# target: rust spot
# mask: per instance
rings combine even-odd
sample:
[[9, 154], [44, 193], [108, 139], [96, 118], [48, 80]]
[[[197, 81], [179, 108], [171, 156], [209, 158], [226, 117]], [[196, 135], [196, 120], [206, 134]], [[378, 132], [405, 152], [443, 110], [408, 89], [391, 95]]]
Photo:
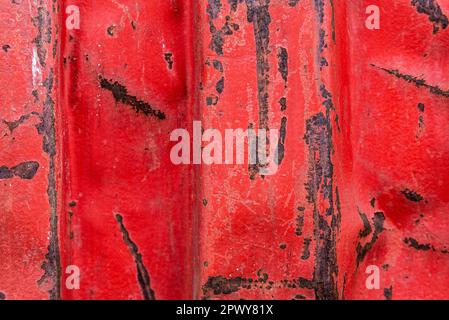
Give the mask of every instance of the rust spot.
[[168, 52], [164, 54], [164, 59], [166, 62], [169, 70], [172, 70], [173, 68], [174, 61], [173, 60], [173, 53], [169, 52]]
[[415, 191], [408, 189], [406, 189], [400, 192], [410, 201], [415, 202], [420, 202], [425, 199], [420, 195], [420, 194]]

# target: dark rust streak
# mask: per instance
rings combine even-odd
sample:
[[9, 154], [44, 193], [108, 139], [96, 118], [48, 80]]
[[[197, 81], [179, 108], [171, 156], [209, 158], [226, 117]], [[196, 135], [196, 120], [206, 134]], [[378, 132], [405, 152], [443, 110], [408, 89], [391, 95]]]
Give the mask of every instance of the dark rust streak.
[[410, 237], [405, 239], [404, 238], [404, 243], [413, 248], [417, 250], [425, 251], [429, 251], [430, 250], [435, 251], [435, 248], [430, 244], [421, 244], [415, 239]]
[[433, 33], [436, 34], [439, 30], [439, 28], [446, 29], [449, 24], [449, 20], [446, 15], [444, 15], [439, 5], [436, 0], [411, 0], [411, 4], [416, 7], [416, 10], [420, 13], [428, 15], [429, 19], [433, 24]]
[[281, 107], [281, 109], [280, 107], [281, 111], [286, 111], [287, 109], [287, 99], [284, 97], [282, 97], [279, 101], [279, 103]]
[[357, 268], [364, 259], [367, 253], [371, 250], [378, 239], [380, 234], [385, 230], [384, 225], [385, 217], [383, 212], [375, 212], [373, 219], [372, 217], [374, 229], [373, 235], [370, 241], [364, 245], [360, 243], [358, 243], [356, 248], [357, 256], [356, 260], [357, 264]]
[[160, 120], [166, 120], [166, 115], [162, 111], [155, 109], [149, 104], [146, 102], [138, 99], [134, 96], [129, 95], [127, 88], [116, 81], [108, 80], [101, 76], [99, 76], [101, 88], [111, 91], [115, 100], [124, 104], [132, 107], [137, 113], [141, 112], [147, 116], [153, 116]]
[[298, 207], [298, 212], [299, 212], [296, 218], [296, 228], [295, 233], [297, 236], [301, 236], [304, 225], [304, 214], [305, 208], [303, 207]]
[[[337, 234], [339, 230], [341, 217], [340, 218], [339, 196], [337, 203], [337, 211], [334, 207], [333, 180], [333, 166], [331, 155], [333, 149], [332, 142], [332, 131], [329, 116], [325, 117], [323, 113], [319, 113], [307, 120], [305, 140], [309, 148], [309, 160], [308, 181], [306, 185], [307, 195], [307, 201], [313, 205], [314, 237], [316, 243], [315, 256], [315, 268], [313, 281], [315, 285], [315, 291], [316, 299], [321, 300], [334, 300], [338, 299], [338, 291], [337, 284], [338, 272], [336, 248]], [[327, 208], [320, 212], [323, 202]], [[326, 99], [326, 94], [322, 96]]]
[[38, 28], [38, 35], [33, 41], [36, 46], [39, 62], [42, 67], [46, 66], [47, 49], [45, 48], [45, 44], [50, 44], [52, 36], [51, 19], [50, 12], [43, 7], [38, 7], [37, 12], [38, 10], [38, 15], [35, 17], [33, 19], [34, 26]]
[[8, 128], [11, 134], [12, 132], [21, 125], [31, 117], [31, 114], [25, 114], [27, 115], [23, 115], [17, 120], [13, 121], [9, 121], [3, 120], [3, 122]]
[[443, 249], [439, 249], [435, 248], [436, 247], [431, 244], [423, 244], [419, 243], [415, 238], [409, 237], [404, 239], [404, 243], [408, 245], [410, 247], [420, 251], [429, 251], [436, 252], [444, 254], [449, 254], [449, 250], [445, 246]]
[[[253, 29], [255, 41], [256, 57], [257, 84], [258, 96], [258, 121], [259, 129], [269, 130], [268, 118], [269, 108], [269, 98], [268, 87], [270, 82], [269, 79], [269, 72], [270, 68], [269, 63], [269, 53], [270, 55], [269, 45], [270, 39], [269, 26], [271, 22], [271, 17], [269, 11], [270, 0], [245, 0], [247, 8], [247, 21], [253, 24]], [[259, 173], [262, 166], [257, 159], [257, 163], [249, 166], [250, 179], [253, 180], [258, 173]]]
[[44, 271], [44, 275], [38, 280], [38, 284], [41, 285], [48, 283], [52, 284], [49, 290], [50, 299], [56, 300], [61, 298], [60, 288], [61, 276], [61, 268], [59, 244], [58, 231], [58, 217], [57, 202], [56, 179], [55, 167], [56, 147], [55, 114], [55, 103], [52, 97], [52, 92], [54, 80], [54, 70], [51, 69], [49, 75], [45, 80], [43, 84], [46, 90], [46, 98], [43, 107], [41, 130], [43, 137], [43, 150], [49, 157], [49, 162], [48, 185], [47, 192], [51, 211], [50, 218], [50, 237], [46, 259], [41, 266]]
[[275, 157], [275, 161], [276, 159], [279, 166], [282, 162], [285, 156], [285, 141], [287, 133], [287, 119], [288, 118], [284, 117], [281, 120], [281, 125], [277, 150], [277, 157]]
[[173, 63], [174, 65], [173, 57], [173, 53], [169, 52], [168, 52], [164, 54], [164, 60], [166, 61], [168, 69], [171, 70], [173, 69]]
[[248, 22], [253, 24], [254, 33], [256, 48], [258, 93], [259, 115], [259, 129], [269, 129], [268, 124], [269, 101], [268, 86], [270, 82], [269, 79], [269, 71], [270, 69], [268, 56], [270, 52], [269, 47], [270, 38], [269, 27], [271, 20], [269, 9], [270, 0], [246, 0], [247, 10], [247, 18]]
[[307, 289], [312, 290], [314, 287], [314, 283], [310, 280], [304, 278], [286, 279], [274, 281], [269, 280], [269, 275], [259, 270], [257, 274], [257, 278], [245, 278], [243, 277], [227, 278], [223, 276], [210, 276], [207, 281], [202, 287], [204, 299], [208, 299], [214, 295], [228, 295], [239, 291], [243, 289], [248, 290], [258, 289], [262, 290], [283, 289]]
[[418, 78], [414, 76], [403, 74], [398, 70], [389, 69], [385, 68], [379, 67], [373, 64], [371, 64], [371, 66], [379, 70], [381, 70], [389, 74], [394, 76], [399, 79], [405, 80], [406, 82], [414, 84], [418, 87], [422, 87], [427, 89], [430, 93], [448, 98], [449, 98], [449, 90], [444, 90], [440, 88], [437, 86], [427, 84], [425, 80], [423, 79]]
[[128, 247], [133, 257], [136, 264], [137, 274], [138, 281], [142, 291], [145, 300], [155, 300], [155, 294], [151, 287], [150, 277], [148, 272], [142, 260], [142, 256], [139, 252], [138, 246], [132, 240], [129, 233], [126, 228], [123, 222], [123, 218], [120, 214], [116, 214], [115, 216], [118, 223], [125, 243]]
[[312, 241], [310, 238], [305, 238], [304, 240], [304, 244], [303, 253], [301, 257], [302, 260], [306, 260], [309, 259], [310, 255], [310, 245]]
[[388, 288], [384, 288], [384, 295], [386, 300], [392, 300], [393, 291], [393, 287], [391, 286]]
[[287, 49], [283, 47], [279, 47], [278, 50], [277, 56], [278, 60], [278, 71], [280, 72], [283, 79], [285, 83], [285, 87], [287, 86], [288, 76], [288, 54]]
[[359, 215], [363, 222], [364, 228], [359, 232], [359, 236], [360, 238], [364, 238], [371, 234], [372, 232], [372, 228], [370, 223], [366, 215], [367, 214], [362, 213], [359, 208], [358, 213], [359, 211]]

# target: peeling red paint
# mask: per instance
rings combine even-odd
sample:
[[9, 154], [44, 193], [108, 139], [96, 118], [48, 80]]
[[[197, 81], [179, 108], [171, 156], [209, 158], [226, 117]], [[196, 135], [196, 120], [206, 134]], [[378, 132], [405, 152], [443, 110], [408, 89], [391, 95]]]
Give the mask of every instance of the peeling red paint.
[[[367, 1], [307, 0], [186, 0], [160, 1], [126, 0], [91, 1], [77, 0], [38, 0], [1, 3], [0, 62], [1, 87], [0, 108], [0, 299], [394, 299], [447, 298], [449, 275], [446, 261], [449, 257], [447, 163], [449, 131], [445, 129], [449, 114], [448, 1], [388, 0]], [[278, 172], [264, 176], [263, 165], [174, 165], [170, 159], [170, 132], [181, 127], [191, 132], [193, 120], [201, 121], [204, 129], [279, 129], [280, 135], [276, 145]], [[374, 4], [380, 8], [380, 29], [365, 28], [366, 8]], [[79, 291], [65, 287], [67, 266], [78, 266], [81, 274]], [[66, 29], [67, 5], [80, 7], [80, 29]], [[369, 290], [366, 286], [368, 266], [377, 266], [380, 271], [380, 289]]]

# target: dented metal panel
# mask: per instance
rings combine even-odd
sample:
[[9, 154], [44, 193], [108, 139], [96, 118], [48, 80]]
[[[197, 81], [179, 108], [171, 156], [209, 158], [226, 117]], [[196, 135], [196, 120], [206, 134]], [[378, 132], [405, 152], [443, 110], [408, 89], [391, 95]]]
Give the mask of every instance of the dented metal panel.
[[[16, 1], [1, 2], [2, 45], [0, 69], [2, 80], [0, 139], [0, 299], [393, 299], [449, 298], [445, 289], [449, 281], [447, 217], [447, 129], [449, 87], [447, 54], [449, 1], [415, 0], [203, 0], [144, 1], [140, 0], [64, 1], [60, 0]], [[226, 143], [227, 130], [276, 131], [276, 139], [256, 139], [277, 159], [268, 165], [261, 160], [261, 145], [253, 163], [250, 148], [242, 157]], [[188, 135], [187, 155], [173, 162], [174, 132]]]

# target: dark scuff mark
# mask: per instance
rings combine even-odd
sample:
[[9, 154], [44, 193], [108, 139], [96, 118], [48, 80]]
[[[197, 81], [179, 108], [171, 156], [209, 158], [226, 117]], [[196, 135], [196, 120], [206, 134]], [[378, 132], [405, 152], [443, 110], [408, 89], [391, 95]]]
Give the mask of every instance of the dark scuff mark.
[[427, 89], [430, 93], [448, 98], [449, 98], [449, 90], [444, 90], [436, 86], [431, 85], [427, 84], [425, 80], [420, 78], [405, 74], [403, 74], [398, 70], [388, 69], [376, 66], [377, 65], [371, 64], [372, 67], [376, 68], [396, 77], [399, 79], [405, 80], [406, 82], [414, 84], [418, 87], [421, 87]]
[[285, 156], [285, 141], [287, 133], [287, 119], [288, 118], [284, 117], [281, 120], [281, 126], [279, 134], [279, 138], [277, 150], [277, 157], [275, 157], [276, 162], [277, 166], [281, 164]]
[[6, 295], [2, 292], [0, 292], [0, 300], [6, 300]]
[[151, 287], [150, 278], [147, 270], [142, 260], [142, 256], [139, 252], [138, 246], [134, 243], [130, 237], [130, 235], [125, 226], [123, 222], [123, 218], [120, 214], [116, 214], [115, 216], [118, 223], [125, 243], [128, 247], [133, 257], [136, 264], [137, 274], [138, 281], [142, 291], [145, 300], [155, 300], [155, 294]]
[[372, 217], [373, 222], [374, 230], [372, 237], [370, 241], [364, 245], [360, 243], [357, 244], [356, 253], [357, 251], [357, 256], [356, 260], [357, 262], [357, 268], [364, 259], [366, 255], [373, 247], [377, 241], [379, 237], [379, 236], [385, 229], [384, 230], [384, 225], [385, 217], [383, 212], [375, 212], [373, 219]]
[[174, 61], [173, 60], [173, 53], [169, 52], [168, 52], [164, 54], [164, 59], [166, 62], [169, 70], [172, 70], [173, 68]]
[[3, 51], [7, 53], [10, 48], [11, 50], [11, 46], [8, 44], [6, 44], [2, 46]]
[[281, 244], [279, 245], [281, 246], [279, 246], [281, 250], [285, 250], [287, 248], [287, 244], [283, 243]]
[[393, 288], [391, 285], [389, 288], [384, 288], [384, 296], [386, 300], [392, 300]]
[[306, 260], [309, 259], [310, 255], [310, 245], [312, 241], [310, 238], [305, 238], [304, 241], [304, 247], [303, 252], [301, 258], [302, 260]]
[[408, 189], [406, 189], [400, 192], [410, 201], [415, 202], [420, 202], [425, 199], [420, 195], [420, 194], [415, 191]]
[[279, 103], [281, 107], [281, 109], [280, 107], [281, 111], [286, 111], [287, 109], [287, 99], [284, 97], [282, 97], [279, 101]]
[[166, 120], [166, 115], [162, 111], [155, 109], [149, 104], [146, 102], [138, 99], [134, 96], [129, 95], [127, 88], [116, 81], [108, 80], [100, 75], [99, 77], [101, 88], [111, 91], [116, 101], [131, 106], [137, 113], [141, 112], [147, 116], [153, 116], [160, 120]]
[[221, 94], [223, 92], [224, 88], [224, 84], [225, 78], [223, 77], [221, 77], [219, 81], [216, 84], [216, 90], [218, 94]]
[[375, 208], [376, 200], [377, 199], [373, 198], [370, 200], [370, 204], [372, 208]]
[[304, 295], [298, 294], [292, 299], [295, 300], [306, 300], [306, 297]]
[[442, 10], [436, 0], [411, 0], [411, 4], [416, 7], [418, 13], [425, 14], [429, 16], [429, 21], [433, 23], [433, 34], [436, 34], [440, 28], [445, 29], [448, 27], [449, 23], [447, 16], [443, 14]]
[[279, 47], [278, 50], [277, 56], [278, 60], [278, 70], [281, 74], [282, 78], [285, 82], [285, 86], [287, 86], [288, 76], [288, 54], [287, 49], [283, 47]]
[[46, 98], [43, 107], [41, 129], [43, 136], [43, 143], [42, 147], [44, 152], [49, 156], [49, 163], [48, 184], [47, 193], [51, 212], [50, 215], [50, 238], [46, 258], [41, 267], [44, 271], [44, 275], [38, 280], [38, 285], [50, 284], [49, 295], [51, 300], [56, 300], [61, 298], [60, 288], [61, 274], [61, 268], [59, 244], [58, 233], [58, 220], [57, 199], [55, 166], [56, 148], [55, 113], [55, 103], [51, 97], [54, 80], [54, 70], [51, 69], [48, 77], [44, 80], [43, 85], [46, 89]]

